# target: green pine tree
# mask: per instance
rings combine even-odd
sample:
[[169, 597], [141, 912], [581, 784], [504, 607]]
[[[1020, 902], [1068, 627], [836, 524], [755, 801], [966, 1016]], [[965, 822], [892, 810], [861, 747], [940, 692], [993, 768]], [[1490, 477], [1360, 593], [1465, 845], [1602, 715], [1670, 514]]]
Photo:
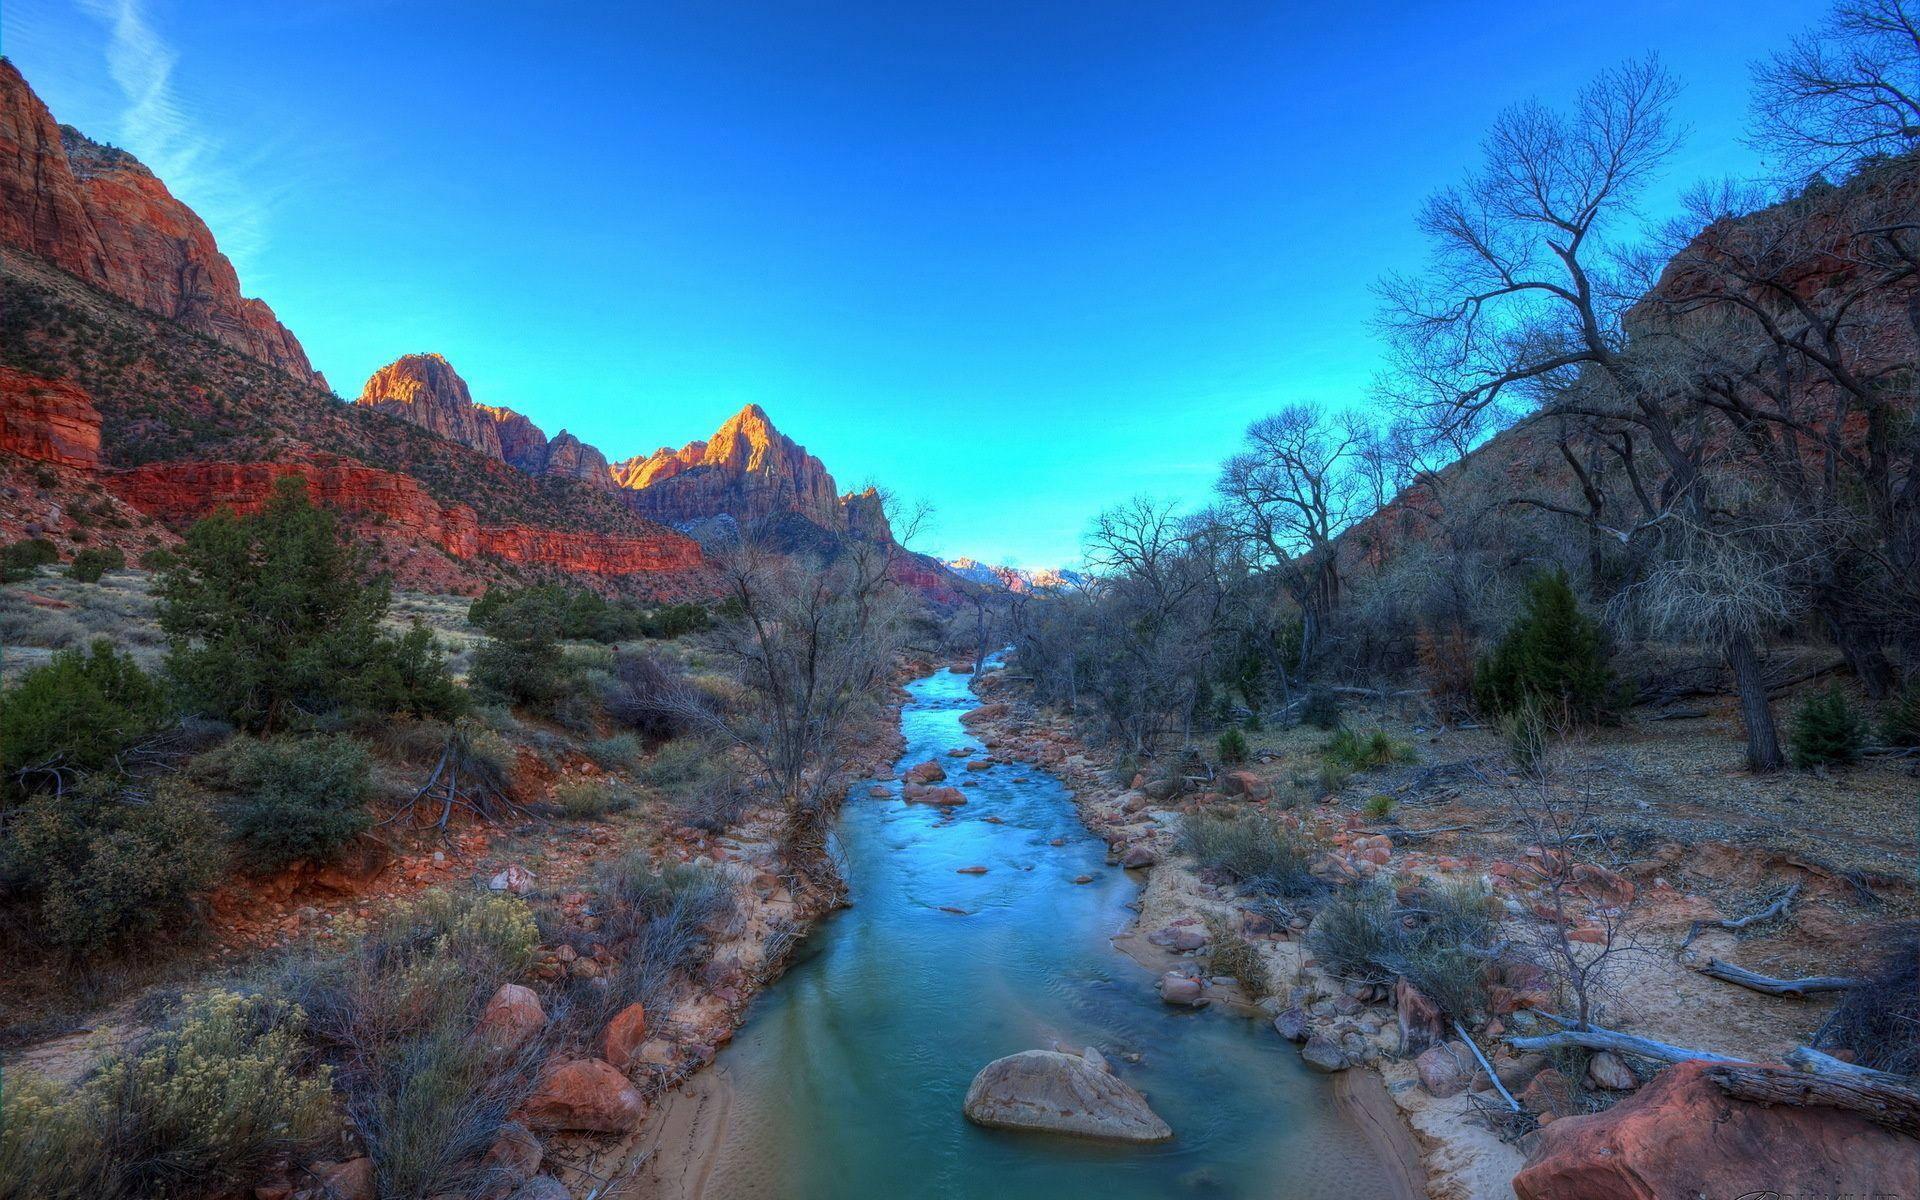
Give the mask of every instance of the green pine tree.
[[1580, 724], [1604, 723], [1616, 717], [1623, 703], [1603, 632], [1597, 622], [1581, 612], [1563, 569], [1540, 574], [1529, 583], [1526, 609], [1507, 631], [1492, 653], [1477, 662], [1473, 687], [1476, 706], [1490, 715], [1512, 714], [1529, 705]]
[[1807, 697], [1799, 708], [1792, 737], [1794, 765], [1803, 768], [1825, 765], [1848, 765], [1857, 761], [1866, 741], [1866, 724], [1852, 707], [1837, 683], [1824, 691]]
[[[286, 477], [259, 513], [243, 517], [225, 509], [195, 524], [161, 581], [159, 619], [171, 645], [166, 667], [188, 708], [257, 732], [283, 728], [298, 715], [369, 702], [368, 683], [391, 669], [399, 643], [380, 632], [390, 596], [384, 581], [364, 582], [362, 556], [341, 535], [332, 514], [309, 503], [302, 478]], [[424, 667], [417, 659], [404, 665], [409, 674], [444, 668], [436, 662]]]

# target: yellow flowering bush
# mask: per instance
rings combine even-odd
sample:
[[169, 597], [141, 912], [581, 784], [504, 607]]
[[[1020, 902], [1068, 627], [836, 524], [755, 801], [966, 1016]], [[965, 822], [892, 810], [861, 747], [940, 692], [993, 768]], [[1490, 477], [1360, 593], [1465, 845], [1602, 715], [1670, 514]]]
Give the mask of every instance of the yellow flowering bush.
[[64, 1097], [44, 1081], [9, 1079], [0, 1110], [0, 1194], [50, 1198], [190, 1197], [244, 1187], [256, 1181], [276, 1159], [319, 1143], [335, 1125], [329, 1074], [325, 1067], [308, 1071], [301, 1037], [305, 1018], [296, 1006], [262, 996], [219, 990], [194, 997], [169, 1024], [105, 1061]]

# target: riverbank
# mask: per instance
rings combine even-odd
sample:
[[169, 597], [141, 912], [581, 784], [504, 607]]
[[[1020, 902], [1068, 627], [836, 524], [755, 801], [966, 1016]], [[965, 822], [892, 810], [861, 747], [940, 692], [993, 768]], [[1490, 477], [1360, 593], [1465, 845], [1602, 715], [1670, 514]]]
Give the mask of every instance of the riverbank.
[[[1098, 1190], [1115, 1200], [1185, 1193], [1317, 1197], [1342, 1190], [1371, 1196], [1414, 1197], [1405, 1146], [1395, 1162], [1366, 1136], [1393, 1108], [1379, 1090], [1331, 1088], [1303, 1066], [1257, 1011], [1204, 1013], [1164, 1005], [1153, 988], [1156, 975], [1124, 952], [1151, 882], [1107, 862], [1107, 842], [1085, 824], [1066, 781], [988, 751], [967, 679], [942, 671], [912, 686], [917, 701], [902, 714], [908, 749], [898, 766], [911, 777], [940, 773], [919, 799], [943, 792], [945, 803], [904, 803], [900, 784], [872, 785], [844, 811], [838, 834], [852, 902], [821, 928], [713, 1068], [665, 1098], [635, 1153], [642, 1161], [622, 1194], [810, 1197], [874, 1194], [962, 1197]], [[1132, 1148], [979, 1129], [962, 1118], [959, 1103], [976, 1071], [1010, 1052], [1098, 1047], [1115, 1074], [1144, 1095], [1176, 1133], [1166, 1145]]]
[[[1068, 784], [1082, 823], [1108, 843], [1112, 860], [1146, 876], [1133, 923], [1113, 944], [1151, 973], [1181, 972], [1191, 961], [1164, 947], [1154, 937], [1163, 931], [1204, 930], [1209, 917], [1240, 926], [1243, 917], [1228, 888], [1205, 882], [1177, 852], [1178, 813], [1142, 802], [1141, 793], [1111, 786], [1112, 763], [1082, 744], [1071, 732], [1039, 719], [1029, 705], [986, 697], [968, 722], [993, 754], [1044, 768]], [[1520, 1155], [1487, 1133], [1484, 1143], [1425, 1112], [1415, 1099], [1399, 1100], [1385, 1085], [1400, 1082], [1384, 1073], [1361, 1075], [1351, 1071], [1336, 1074], [1332, 1084], [1335, 1099], [1390, 1170], [1393, 1200], [1409, 1200], [1426, 1195], [1468, 1197], [1512, 1195], [1506, 1182], [1521, 1165]], [[1303, 942], [1295, 940], [1255, 941], [1273, 980], [1331, 982], [1312, 967]], [[1209, 1002], [1246, 1008], [1262, 1008], [1224, 977], [1208, 984]], [[1397, 1039], [1391, 1019], [1374, 1022], [1371, 1034], [1383, 1050]], [[1471, 1144], [1471, 1153], [1437, 1157], [1431, 1152], [1441, 1144]], [[984, 676], [975, 689], [998, 697], [1009, 693], [1000, 682]], [[1433, 1165], [1442, 1167], [1439, 1189], [1429, 1183]]]
[[[1506, 769], [1504, 748], [1486, 732], [1432, 729], [1388, 710], [1353, 715], [1419, 746], [1414, 760], [1362, 775], [1350, 787], [1315, 788], [1325, 734], [1305, 728], [1256, 734], [1247, 769], [1222, 773], [1197, 794], [1177, 798], [1162, 780], [1116, 778], [1112, 762], [1081, 744], [1062, 721], [1027, 704], [1015, 680], [984, 679], [979, 731], [997, 756], [1043, 764], [1070, 783], [1086, 824], [1107, 839], [1113, 860], [1148, 872], [1137, 923], [1124, 942], [1146, 964], [1195, 976], [1210, 952], [1208, 917], [1239, 933], [1259, 954], [1276, 993], [1265, 1007], [1316, 1066], [1385, 1097], [1393, 1114], [1382, 1145], [1414, 1146], [1427, 1194], [1447, 1200], [1506, 1200], [1544, 1125], [1600, 1112], [1641, 1087], [1661, 1064], [1575, 1053], [1554, 1058], [1509, 1047], [1513, 1034], [1546, 1031], [1527, 1009], [1554, 1006], [1550, 979], [1501, 991], [1493, 1014], [1472, 1032], [1523, 1111], [1513, 1120], [1487, 1118], [1506, 1107], [1460, 1042], [1447, 1042], [1460, 1064], [1444, 1072], [1420, 1053], [1421, 1005], [1409, 1019], [1393, 989], [1350, 985], [1323, 970], [1306, 944], [1307, 919], [1277, 922], [1223, 877], [1199, 871], [1179, 847], [1180, 812], [1268, 812], [1322, 847], [1316, 871], [1329, 881], [1388, 882], [1398, 895], [1458, 885], [1482, 889], [1503, 907], [1501, 938], [1551, 937], [1533, 864], [1543, 854], [1514, 813], [1529, 784]], [[1845, 783], [1861, 805], [1814, 862], [1789, 833], [1752, 821], [1776, 804], [1808, 812], [1812, 798], [1841, 784], [1803, 776], [1751, 778], [1710, 765], [1725, 739], [1705, 722], [1700, 728], [1607, 731], [1564, 747], [1566, 787], [1587, 799], [1603, 851], [1569, 898], [1570, 940], [1584, 963], [1601, 951], [1587, 939], [1611, 937], [1621, 951], [1607, 972], [1601, 1013], [1607, 1025], [1682, 1046], [1769, 1062], [1809, 1038], [1828, 1008], [1821, 1000], [1760, 995], [1709, 976], [1702, 970], [1716, 957], [1780, 975], [1832, 973], [1915, 906], [1912, 882], [1884, 871], [1886, 824], [1871, 805], [1898, 792], [1887, 767]], [[1717, 923], [1756, 911], [1790, 887], [1798, 898], [1780, 916], [1733, 931]], [[1229, 981], [1202, 978], [1205, 997], [1216, 1003], [1241, 1003]], [[1659, 783], [1685, 774], [1684, 801]], [[1424, 1033], [1450, 1040], [1429, 1018]]]

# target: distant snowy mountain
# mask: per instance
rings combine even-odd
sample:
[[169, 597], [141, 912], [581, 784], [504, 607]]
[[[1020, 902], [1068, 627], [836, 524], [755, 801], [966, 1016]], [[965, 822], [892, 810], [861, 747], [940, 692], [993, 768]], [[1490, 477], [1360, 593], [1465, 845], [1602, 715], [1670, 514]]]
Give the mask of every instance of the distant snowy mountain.
[[1067, 568], [1042, 568], [1030, 571], [1012, 566], [993, 566], [968, 557], [947, 560], [946, 566], [957, 575], [979, 585], [1002, 588], [1014, 592], [1073, 590], [1086, 586], [1088, 579], [1083, 573]]

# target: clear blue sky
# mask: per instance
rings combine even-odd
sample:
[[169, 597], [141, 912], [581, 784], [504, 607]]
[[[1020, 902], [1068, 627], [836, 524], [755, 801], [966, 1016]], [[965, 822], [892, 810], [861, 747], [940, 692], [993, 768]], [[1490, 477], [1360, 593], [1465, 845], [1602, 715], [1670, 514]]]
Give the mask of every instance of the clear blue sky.
[[1198, 503], [1247, 421], [1295, 398], [1361, 403], [1381, 351], [1368, 330], [1372, 280], [1421, 256], [1410, 216], [1425, 193], [1460, 176], [1497, 109], [1530, 95], [1561, 100], [1598, 69], [1655, 49], [1687, 84], [1680, 111], [1695, 131], [1673, 185], [1752, 167], [1740, 144], [1748, 64], [1819, 16], [1809, 0], [1290, 4], [998, 0], [844, 3], [447, 4], [5, 0], [0, 42], [61, 119], [139, 154], [209, 220], [252, 293], [273, 305], [343, 396], [401, 352], [444, 352], [483, 401], [517, 407], [552, 433], [564, 426], [617, 458], [702, 436], [750, 400], [823, 459], [845, 488], [873, 479], [938, 510], [922, 549], [1036, 566], [1072, 560], [1092, 512], [1138, 491]]

